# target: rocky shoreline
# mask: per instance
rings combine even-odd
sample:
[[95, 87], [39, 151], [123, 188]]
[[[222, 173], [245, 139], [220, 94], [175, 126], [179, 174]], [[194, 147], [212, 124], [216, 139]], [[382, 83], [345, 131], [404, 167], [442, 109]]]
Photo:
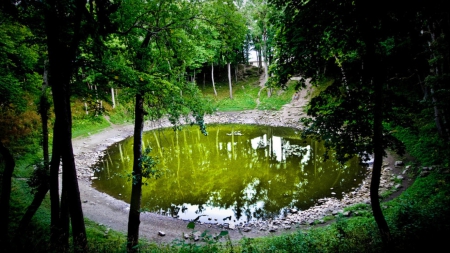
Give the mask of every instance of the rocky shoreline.
[[[93, 174], [91, 167], [102, 157], [107, 147], [132, 135], [134, 130], [132, 125], [113, 126], [109, 129], [83, 138], [78, 138], [73, 140], [75, 158], [80, 186], [80, 191], [83, 203], [83, 209], [87, 217], [112, 229], [125, 232], [129, 207], [127, 203], [113, 198], [92, 188], [90, 184]], [[316, 205], [306, 210], [297, 210], [291, 209], [286, 217], [278, 219], [235, 224], [231, 223], [219, 224], [208, 223], [196, 225], [196, 231], [207, 230], [212, 234], [218, 234], [222, 230], [227, 229], [231, 238], [235, 240], [245, 237], [253, 237], [273, 235], [285, 233], [316, 224], [323, 224], [331, 217], [341, 214], [345, 216], [358, 215], [358, 213], [344, 212], [345, 207], [359, 203], [370, 205], [369, 191], [371, 172], [371, 168], [367, 167], [366, 178], [360, 186], [351, 192], [343, 193], [342, 200], [333, 197], [320, 199]], [[253, 124], [299, 128], [298, 119], [303, 115], [297, 106], [291, 106], [280, 111], [263, 111], [253, 110], [238, 112], [217, 113], [205, 117], [205, 124], [218, 123], [228, 123]], [[186, 228], [187, 222], [166, 216], [150, 213], [142, 213], [141, 234], [148, 239], [157, 242], [170, 242], [175, 239], [191, 239], [195, 241], [200, 240], [200, 234]], [[400, 191], [406, 188], [410, 183], [405, 174], [407, 168], [400, 166], [391, 156], [384, 160], [380, 188], [380, 194], [385, 191]], [[147, 131], [152, 129], [171, 126], [169, 121], [165, 119], [153, 122], [146, 122], [144, 130]]]

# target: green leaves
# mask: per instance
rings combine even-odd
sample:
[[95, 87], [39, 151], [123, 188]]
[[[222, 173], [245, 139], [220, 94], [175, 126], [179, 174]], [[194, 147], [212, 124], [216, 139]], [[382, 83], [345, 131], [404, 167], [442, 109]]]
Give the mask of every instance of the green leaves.
[[159, 163], [159, 161], [151, 156], [149, 155], [152, 149], [148, 147], [144, 150], [144, 151], [139, 161], [139, 166], [141, 167], [142, 171], [142, 178], [153, 178], [157, 179], [164, 175], [164, 170], [155, 168]]

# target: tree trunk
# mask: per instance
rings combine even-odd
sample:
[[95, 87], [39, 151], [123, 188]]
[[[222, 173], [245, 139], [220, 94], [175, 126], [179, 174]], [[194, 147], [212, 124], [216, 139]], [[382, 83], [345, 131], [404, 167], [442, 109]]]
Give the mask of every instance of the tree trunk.
[[144, 113], [143, 102], [144, 100], [141, 94], [136, 94], [135, 115], [134, 139], [133, 152], [134, 156], [133, 161], [132, 188], [129, 217], [128, 226], [127, 248], [129, 252], [136, 252], [135, 246], [138, 245], [139, 235], [140, 215], [142, 188], [142, 170], [140, 165], [140, 161], [142, 154], [142, 138], [144, 123]]
[[55, 119], [53, 135], [52, 158], [50, 164], [50, 169], [49, 188], [50, 192], [51, 214], [51, 242], [55, 247], [59, 241], [60, 225], [59, 218], [60, 207], [59, 192], [59, 169], [61, 157], [60, 152], [60, 148], [58, 140], [59, 138], [59, 119]]
[[214, 78], [214, 71], [213, 62], [211, 65], [211, 74], [212, 84], [215, 96], [217, 97], [217, 92], [215, 87]]
[[113, 109], [114, 109], [116, 105], [115, 104], [114, 89], [115, 88], [111, 88], [111, 92], [112, 104]]
[[48, 70], [45, 65], [47, 65], [48, 61], [46, 60], [44, 64], [44, 72], [43, 77], [44, 83], [42, 87], [42, 93], [40, 99], [39, 113], [41, 117], [42, 130], [43, 136], [43, 141], [42, 145], [44, 157], [44, 164], [46, 169], [48, 169], [49, 165], [49, 156], [48, 133], [48, 122], [50, 106], [50, 102], [49, 102], [47, 94], [48, 80]]
[[[68, 202], [69, 202], [68, 198], [68, 194], [66, 189], [66, 185], [63, 185], [62, 189], [61, 200], [60, 222], [60, 228], [59, 241], [60, 251], [66, 252], [68, 250], [69, 244], [69, 238], [70, 220], [69, 207]], [[77, 251], [76, 248], [75, 251]]]
[[[87, 247], [86, 233], [78, 185], [71, 138], [72, 124], [70, 102], [70, 85], [73, 68], [73, 62], [76, 57], [81, 36], [80, 34], [82, 14], [86, 1], [80, 0], [76, 1], [74, 6], [69, 6], [74, 9], [74, 14], [70, 23], [66, 22], [67, 16], [63, 13], [70, 8], [66, 5], [58, 5], [55, 0], [50, 0], [45, 11], [45, 27], [47, 38], [47, 43], [49, 62], [49, 83], [52, 89], [55, 115], [54, 140], [53, 153], [60, 154], [62, 159], [63, 167], [63, 188], [67, 191], [68, 207], [71, 220], [74, 248], [75, 251], [85, 251]], [[53, 166], [59, 164], [59, 156], [52, 157], [52, 164], [51, 173], [56, 174], [57, 166]], [[52, 174], [51, 188], [54, 198], [57, 179]], [[53, 209], [57, 209], [55, 198], [52, 202], [52, 226], [56, 217]], [[57, 152], [55, 148], [59, 149]]]
[[236, 64], [235, 69], [235, 81], [237, 84], [238, 80], [238, 64]]
[[[50, 105], [46, 93], [46, 89], [48, 84], [47, 79], [47, 71], [45, 68], [44, 73], [44, 84], [42, 89], [42, 93], [40, 99], [39, 113], [41, 117], [42, 128], [43, 136], [43, 141], [42, 145], [44, 156], [44, 169], [47, 170], [49, 169], [49, 160], [48, 137], [48, 117], [49, 109]], [[30, 222], [37, 210], [39, 208], [49, 189], [48, 182], [41, 182], [41, 184], [38, 188], [35, 194], [32, 202], [27, 209], [26, 213], [24, 215], [21, 220], [18, 228], [16, 231], [15, 236], [13, 241], [16, 246], [19, 241], [19, 238], [22, 236], [26, 228]]]
[[228, 75], [229, 87], [230, 95], [230, 99], [233, 99], [232, 90], [231, 74], [230, 63], [230, 62], [227, 63]]
[[[134, 156], [133, 161], [132, 184], [132, 190], [131, 194], [129, 218], [128, 224], [127, 247], [128, 252], [135, 252], [138, 250], [134, 247], [139, 244], [140, 207], [141, 209], [142, 181], [142, 170], [140, 165], [140, 161], [142, 154], [142, 139], [144, 124], [144, 110], [143, 106], [145, 94], [139, 92], [136, 94], [135, 111], [134, 140], [133, 149], [133, 154]], [[151, 32], [147, 32], [146, 36], [141, 44], [141, 48], [148, 48], [152, 34]], [[137, 58], [142, 59], [142, 55], [138, 53]], [[139, 67], [144, 68], [144, 65]]]
[[260, 47], [258, 50], [258, 61], [259, 73], [261, 73], [262, 65], [262, 51]]
[[383, 143], [382, 108], [383, 102], [382, 98], [383, 92], [382, 83], [376, 81], [374, 84], [374, 113], [373, 139], [374, 151], [374, 159], [370, 189], [370, 196], [373, 214], [381, 235], [382, 240], [386, 250], [390, 249], [390, 233], [389, 228], [381, 210], [379, 199], [379, 189], [383, 156], [384, 151], [383, 148]]
[[87, 246], [85, 227], [77, 178], [71, 136], [72, 138], [72, 125], [69, 96], [68, 91], [70, 76], [66, 81], [58, 82], [60, 85], [52, 85], [55, 113], [55, 117], [60, 119], [58, 126], [60, 130], [55, 129], [61, 134], [54, 134], [60, 137], [57, 141], [60, 149], [63, 167], [63, 187], [67, 192], [67, 199], [71, 199], [67, 202], [70, 215], [75, 250], [85, 250]]
[[8, 149], [4, 146], [2, 142], [0, 142], [0, 153], [3, 157], [5, 164], [2, 180], [2, 191], [0, 197], [0, 242], [2, 242], [2, 247], [9, 248], [9, 239], [8, 235], [9, 219], [10, 199], [11, 189], [11, 179], [15, 166], [15, 162], [13, 157]]

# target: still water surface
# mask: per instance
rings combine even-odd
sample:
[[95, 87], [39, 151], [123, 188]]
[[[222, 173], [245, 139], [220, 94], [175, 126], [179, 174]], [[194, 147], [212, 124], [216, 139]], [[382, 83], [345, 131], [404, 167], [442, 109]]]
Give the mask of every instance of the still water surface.
[[[144, 136], [144, 146], [153, 148], [150, 155], [159, 159], [158, 167], [164, 174], [158, 179], [144, 179], [142, 198], [142, 209], [187, 219], [194, 219], [198, 216], [203, 215], [200, 220], [204, 222], [239, 222], [283, 216], [291, 208], [304, 210], [315, 204], [318, 199], [325, 197], [342, 197], [342, 192], [348, 192], [359, 185], [364, 177], [364, 170], [359, 164], [357, 157], [342, 166], [331, 159], [324, 161], [323, 156], [325, 149], [321, 143], [313, 140], [302, 139], [297, 131], [290, 128], [253, 125], [221, 124], [223, 125], [208, 125], [208, 136], [202, 135], [197, 127], [186, 126], [183, 130], [174, 132], [172, 128], [162, 129], [146, 132]], [[131, 181], [126, 178], [132, 172], [133, 158], [133, 139], [129, 138], [111, 146], [105, 153], [104, 157], [95, 167], [97, 180], [93, 180], [94, 187], [116, 198], [129, 202], [131, 193]]]

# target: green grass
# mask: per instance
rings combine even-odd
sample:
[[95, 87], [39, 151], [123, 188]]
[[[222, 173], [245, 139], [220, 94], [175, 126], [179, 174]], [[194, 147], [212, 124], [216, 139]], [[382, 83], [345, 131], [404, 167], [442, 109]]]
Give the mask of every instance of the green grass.
[[102, 130], [110, 126], [109, 122], [101, 115], [97, 116], [86, 116], [85, 118], [79, 119], [73, 122], [72, 133], [72, 138], [75, 138], [81, 136], [87, 136], [93, 134]]
[[280, 88], [273, 88], [271, 96], [269, 98], [267, 92], [267, 88], [265, 88], [261, 91], [260, 96], [260, 103], [258, 107], [258, 109], [263, 110], [280, 110], [283, 106], [291, 101], [293, 96], [294, 96], [295, 90], [295, 86], [294, 82], [289, 82], [286, 90], [284, 90]]
[[203, 89], [202, 88], [202, 92], [205, 97], [210, 100], [214, 108], [218, 111], [231, 111], [250, 110], [256, 108], [256, 100], [259, 89], [259, 77], [249, 77], [248, 79], [243, 81], [239, 81], [237, 84], [233, 84], [233, 99], [230, 99], [229, 88], [228, 83], [222, 82], [216, 83], [217, 98], [214, 94], [212, 84], [210, 84]]

